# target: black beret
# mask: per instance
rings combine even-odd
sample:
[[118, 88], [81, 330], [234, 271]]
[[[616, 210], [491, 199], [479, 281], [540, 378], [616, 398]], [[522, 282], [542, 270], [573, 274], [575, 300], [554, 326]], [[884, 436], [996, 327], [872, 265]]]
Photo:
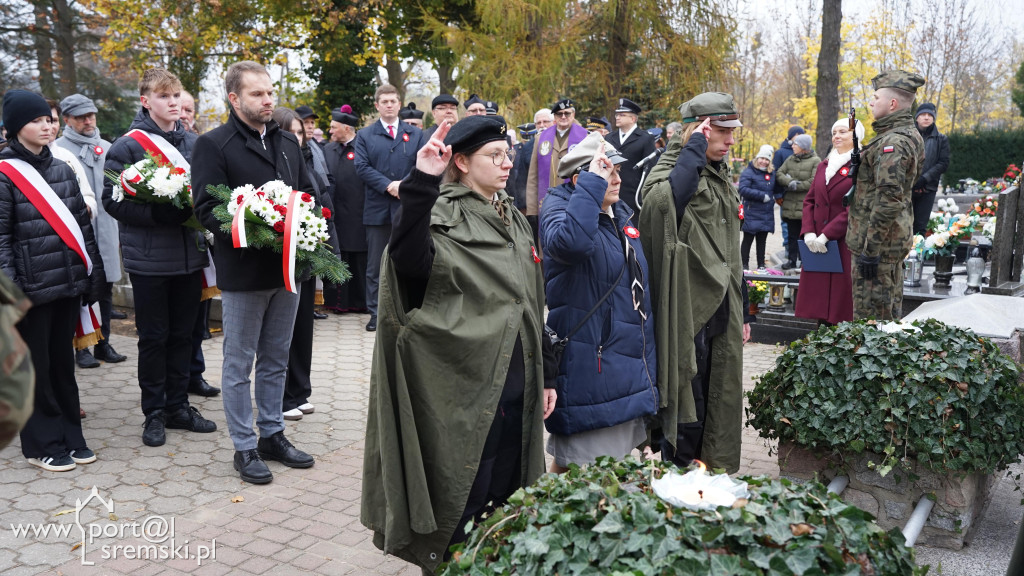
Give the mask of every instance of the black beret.
[[310, 117], [315, 119], [319, 119], [319, 116], [314, 113], [311, 107], [303, 105], [298, 107], [294, 110], [301, 120], [304, 120]]
[[459, 103], [457, 99], [453, 96], [448, 94], [441, 94], [434, 98], [431, 104], [431, 108], [435, 108], [442, 104], [451, 104], [457, 106]]
[[574, 103], [571, 98], [564, 98], [554, 103], [551, 108], [552, 112], [555, 112], [571, 108], [575, 109]]
[[416, 109], [416, 106], [414, 102], [409, 102], [405, 108], [400, 109], [399, 113], [399, 117], [404, 120], [411, 119], [422, 119], [424, 115], [424, 112]]
[[445, 140], [445, 144], [451, 146], [453, 153], [457, 153], [476, 148], [492, 141], [505, 140], [507, 131], [505, 119], [501, 116], [493, 115], [481, 115], [477, 116], [470, 116], [461, 120], [451, 128]]

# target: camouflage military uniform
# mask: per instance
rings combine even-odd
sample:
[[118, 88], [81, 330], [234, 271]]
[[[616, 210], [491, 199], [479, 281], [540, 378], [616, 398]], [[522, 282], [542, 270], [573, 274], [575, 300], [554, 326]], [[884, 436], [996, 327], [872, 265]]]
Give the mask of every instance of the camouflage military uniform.
[[913, 216], [911, 200], [912, 187], [919, 176], [924, 162], [924, 144], [909, 110], [900, 110], [872, 123], [877, 135], [862, 151], [854, 199], [850, 207], [847, 242], [853, 256], [880, 257], [877, 277], [871, 280], [863, 279], [859, 266], [854, 264], [852, 272], [853, 284], [854, 318], [899, 319], [901, 314], [903, 288], [902, 263], [911, 248]]
[[28, 348], [15, 327], [31, 306], [30, 301], [14, 283], [0, 271], [0, 449], [5, 448], [24, 426], [33, 410], [34, 372]]

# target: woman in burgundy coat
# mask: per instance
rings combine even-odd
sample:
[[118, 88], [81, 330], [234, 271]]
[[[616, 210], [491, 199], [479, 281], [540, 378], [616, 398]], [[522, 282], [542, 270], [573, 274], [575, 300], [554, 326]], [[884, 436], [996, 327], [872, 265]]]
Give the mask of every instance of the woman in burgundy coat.
[[[801, 272], [795, 312], [795, 316], [819, 320], [819, 324], [835, 324], [853, 319], [851, 264], [850, 254], [845, 239], [847, 230], [848, 208], [842, 205], [842, 199], [852, 186], [853, 180], [848, 177], [853, 146], [853, 133], [849, 129], [848, 119], [841, 119], [832, 126], [832, 140], [833, 148], [828, 157], [817, 167], [812, 184], [804, 200], [801, 234], [810, 251], [826, 253], [828, 241], [837, 241], [843, 271], [839, 273], [810, 272], [805, 269]], [[858, 140], [863, 138], [864, 128], [858, 121], [855, 129]]]

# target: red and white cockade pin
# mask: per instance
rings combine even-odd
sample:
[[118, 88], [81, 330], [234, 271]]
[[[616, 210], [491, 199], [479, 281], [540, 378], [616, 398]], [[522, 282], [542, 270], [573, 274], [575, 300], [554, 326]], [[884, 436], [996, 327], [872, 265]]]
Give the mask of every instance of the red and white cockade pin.
[[630, 225], [626, 225], [623, 229], [624, 233], [629, 237], [634, 239], [639, 237], [639, 231], [634, 227]]
[[535, 263], [540, 263], [541, 259], [537, 252], [536, 247], [531, 245], [531, 251], [533, 259]]
[[765, 174], [764, 177], [764, 178], [766, 181], [770, 181], [771, 178], [769, 174]]
[[841, 176], [847, 176], [849, 173], [849, 168], [845, 166], [841, 168], [839, 172]]
[[98, 156], [102, 155], [104, 151], [102, 147], [98, 145], [94, 147], [94, 154]]
[[404, 142], [409, 142], [409, 134], [404, 132], [402, 138]]
[[348, 152], [347, 156], [346, 156], [348, 160], [354, 160], [354, 158], [355, 156], [353, 151], [349, 151], [351, 152]]

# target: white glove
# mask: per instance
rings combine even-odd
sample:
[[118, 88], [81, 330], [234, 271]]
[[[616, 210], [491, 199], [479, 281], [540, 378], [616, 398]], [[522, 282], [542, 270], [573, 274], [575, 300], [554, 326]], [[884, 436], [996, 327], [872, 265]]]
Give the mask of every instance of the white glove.
[[817, 237], [817, 242], [821, 247], [820, 253], [827, 253], [828, 249], [827, 243], [830, 241], [823, 233]]
[[772, 202], [773, 199], [771, 195], [767, 194], [765, 194], [763, 199], [763, 203], [768, 203]]
[[804, 237], [804, 241], [810, 251], [816, 253], [825, 253], [824, 247], [819, 245], [817, 237], [814, 233], [807, 233]]

